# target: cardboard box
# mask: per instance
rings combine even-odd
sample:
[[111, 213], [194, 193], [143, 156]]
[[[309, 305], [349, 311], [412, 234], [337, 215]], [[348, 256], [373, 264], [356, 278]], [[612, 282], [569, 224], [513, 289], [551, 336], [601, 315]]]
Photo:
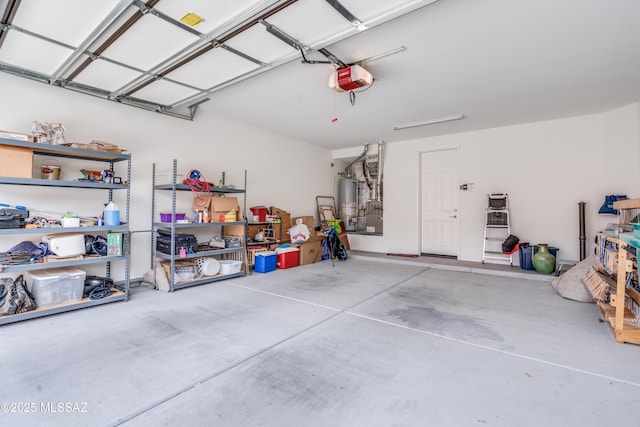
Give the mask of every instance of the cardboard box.
[[322, 243], [323, 237], [319, 236], [311, 236], [308, 241], [302, 244], [296, 245], [291, 245], [299, 249], [299, 265], [303, 265], [312, 264], [321, 261], [324, 250]]
[[236, 212], [235, 220], [239, 221], [242, 220], [238, 214], [240, 211], [237, 198], [235, 197], [212, 197], [209, 206], [209, 217], [211, 222], [228, 222], [232, 218], [231, 213], [232, 211]]
[[258, 232], [264, 228], [264, 226], [262, 225], [248, 225], [247, 230], [247, 238], [253, 239]]
[[33, 160], [33, 151], [31, 148], [12, 146], [0, 146], [0, 176], [22, 178], [32, 178]]
[[[174, 260], [174, 280], [175, 284], [187, 282], [194, 280], [197, 276], [197, 269], [194, 260], [190, 259], [191, 260]], [[166, 275], [166, 279], [170, 281], [171, 273], [171, 265], [170, 261], [161, 261], [160, 263], [164, 270]]]
[[350, 246], [347, 232], [343, 232], [338, 234], [339, 239], [344, 245], [347, 250], [350, 250]]
[[16, 132], [1, 130], [0, 131], [0, 138], [30, 142], [35, 142], [35, 137], [34, 135]]
[[290, 241], [290, 237], [287, 232], [291, 225], [291, 217], [290, 213], [281, 209], [277, 207], [272, 206], [270, 209], [270, 215], [277, 215], [281, 220], [281, 228], [279, 224], [272, 224], [275, 232], [275, 238], [280, 241], [284, 243]]
[[107, 255], [123, 256], [123, 233], [107, 233]]
[[269, 208], [269, 212], [271, 215], [275, 215], [282, 216], [280, 215], [285, 214], [289, 215], [289, 212], [277, 207], [273, 206]]

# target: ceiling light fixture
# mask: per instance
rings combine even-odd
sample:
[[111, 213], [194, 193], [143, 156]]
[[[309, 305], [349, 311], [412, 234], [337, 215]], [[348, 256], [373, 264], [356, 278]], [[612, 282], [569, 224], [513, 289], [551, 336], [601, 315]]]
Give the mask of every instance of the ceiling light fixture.
[[420, 122], [408, 123], [406, 124], [396, 125], [392, 128], [395, 130], [398, 130], [416, 127], [434, 124], [463, 119], [464, 117], [461, 113], [456, 115], [448, 116], [434, 119]]

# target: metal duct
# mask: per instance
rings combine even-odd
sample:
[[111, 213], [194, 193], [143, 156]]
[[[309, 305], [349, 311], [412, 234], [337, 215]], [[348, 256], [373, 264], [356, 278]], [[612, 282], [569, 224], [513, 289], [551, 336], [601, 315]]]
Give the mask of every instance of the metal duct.
[[364, 144], [364, 149], [360, 156], [353, 161], [345, 167], [346, 176], [351, 179], [351, 167], [357, 162], [365, 156], [367, 155], [368, 149], [369, 144]]
[[361, 181], [365, 179], [365, 173], [363, 169], [363, 165], [362, 162], [358, 162], [353, 165], [350, 169], [352, 173], [347, 173], [347, 178], [352, 178], [358, 181]]
[[382, 187], [383, 165], [383, 150], [384, 142], [379, 140], [378, 145], [378, 168], [377, 175], [376, 198], [377, 201], [382, 201]]
[[366, 158], [362, 160], [362, 167], [364, 171], [364, 175], [366, 183], [370, 191], [371, 190], [372, 190], [374, 186], [373, 180], [371, 177], [370, 168]]

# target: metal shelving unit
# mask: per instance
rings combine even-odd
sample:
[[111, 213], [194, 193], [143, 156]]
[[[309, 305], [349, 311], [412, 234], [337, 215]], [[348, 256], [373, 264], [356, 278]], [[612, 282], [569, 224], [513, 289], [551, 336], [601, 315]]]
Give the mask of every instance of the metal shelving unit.
[[62, 260], [51, 262], [1, 266], [1, 273], [15, 273], [52, 268], [98, 264], [105, 264], [105, 277], [111, 277], [111, 263], [123, 261], [125, 278], [120, 285], [122, 289], [105, 298], [94, 300], [85, 297], [80, 301], [67, 303], [41, 308], [28, 312], [0, 317], [0, 325], [109, 303], [128, 300], [130, 273], [130, 236], [128, 222], [130, 211], [130, 195], [131, 159], [130, 154], [116, 153], [12, 140], [0, 138], [0, 145], [29, 148], [36, 155], [82, 160], [107, 163], [112, 171], [115, 163], [127, 162], [126, 183], [122, 184], [82, 181], [51, 180], [31, 178], [0, 177], [0, 185], [9, 185], [97, 190], [105, 190], [109, 193], [107, 200], [113, 199], [113, 191], [126, 191], [126, 208], [121, 213], [125, 223], [118, 226], [98, 226], [66, 228], [0, 229], [0, 239], [9, 239], [9, 236], [45, 235], [74, 232], [81, 233], [100, 233], [119, 232], [123, 233], [123, 244], [124, 254], [120, 256], [89, 256], [79, 259]]
[[[156, 184], [157, 175], [156, 164], [153, 164], [152, 195], [152, 227], [151, 250], [153, 255], [151, 261], [151, 267], [155, 272], [155, 265], [158, 260], [170, 261], [169, 280], [170, 292], [189, 287], [247, 275], [246, 252], [246, 221], [222, 222], [194, 223], [158, 222], [155, 216], [159, 213], [156, 209], [156, 191], [171, 191], [171, 217], [175, 219], [177, 210], [176, 203], [178, 192], [191, 192], [191, 188], [187, 185], [177, 183], [177, 160], [173, 159], [172, 182], [168, 184]], [[204, 231], [219, 227], [221, 236], [226, 226], [242, 226], [243, 234], [240, 247], [234, 248], [199, 250], [195, 253], [188, 253], [182, 257], [175, 255], [175, 239], [177, 231], [187, 229]], [[183, 283], [176, 283], [175, 271], [176, 267], [176, 261], [193, 259], [201, 257], [215, 257], [232, 256], [237, 253], [241, 258], [244, 267], [237, 273], [223, 275], [207, 276]], [[213, 187], [209, 190], [212, 195], [237, 194], [242, 194], [243, 198], [242, 207], [242, 217], [245, 218], [246, 196], [246, 170], [244, 176], [244, 189], [221, 187]], [[162, 229], [170, 231], [171, 235], [171, 243], [170, 254], [160, 252], [156, 250], [157, 231]]]

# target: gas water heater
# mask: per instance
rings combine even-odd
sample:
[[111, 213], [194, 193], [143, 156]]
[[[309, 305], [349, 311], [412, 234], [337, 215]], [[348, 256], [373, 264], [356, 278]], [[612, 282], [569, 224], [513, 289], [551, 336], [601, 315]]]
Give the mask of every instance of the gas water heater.
[[347, 231], [356, 231], [357, 221], [357, 182], [355, 179], [347, 178], [343, 178], [339, 180], [338, 199], [338, 215], [345, 225]]

